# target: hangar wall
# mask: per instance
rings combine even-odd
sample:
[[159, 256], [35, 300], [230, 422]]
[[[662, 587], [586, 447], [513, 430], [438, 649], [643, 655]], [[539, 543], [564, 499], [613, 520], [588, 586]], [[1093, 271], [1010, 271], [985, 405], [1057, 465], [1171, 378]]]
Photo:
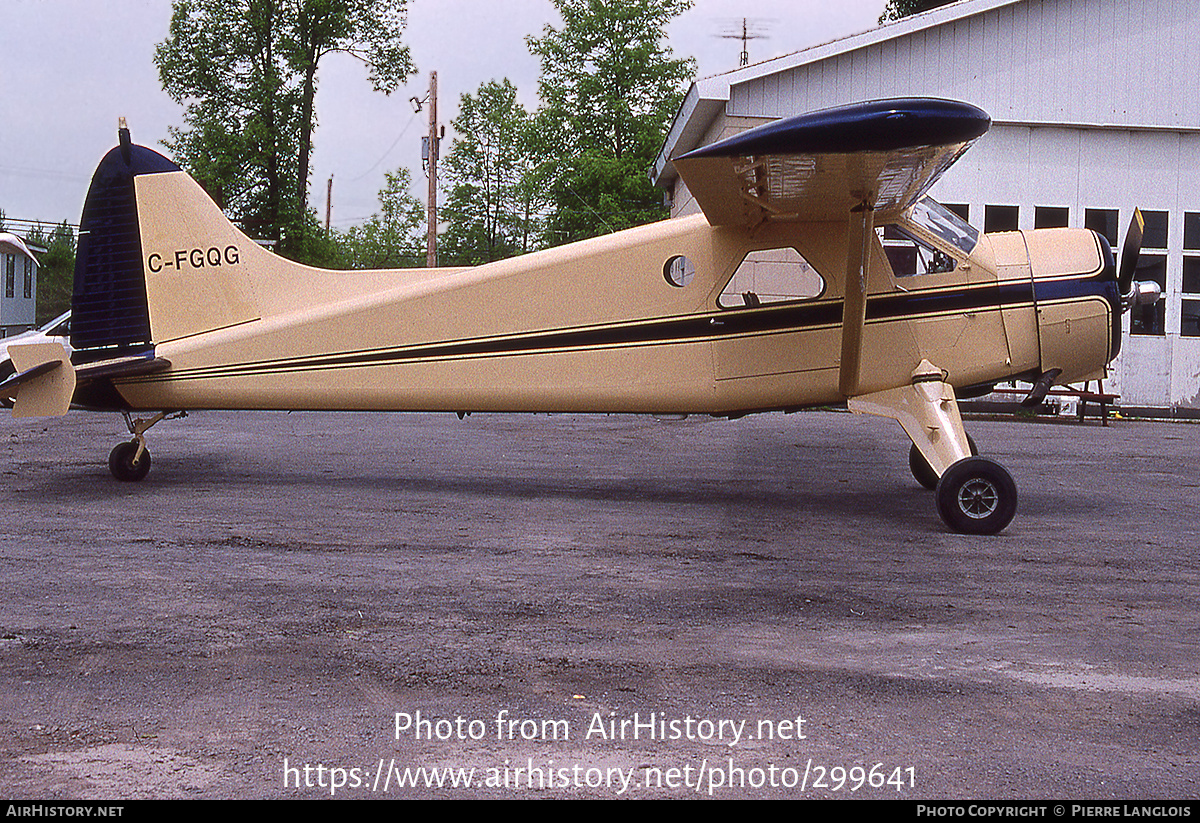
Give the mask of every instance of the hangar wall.
[[[1200, 25], [1200, 4], [1179, 0], [965, 0], [884, 27], [695, 83], [664, 147], [664, 155], [676, 154], [757, 122], [862, 100], [901, 96], [943, 96], [979, 105], [993, 117], [993, 128], [936, 185], [931, 193], [942, 202], [967, 205], [971, 222], [984, 229], [987, 206], [1017, 206], [1017, 227], [1027, 229], [1053, 212], [1072, 226], [1085, 226], [1090, 215], [1115, 212], [1121, 240], [1135, 206], [1156, 215], [1166, 232], [1143, 256], [1159, 268], [1139, 275], [1161, 278], [1165, 296], [1157, 317], [1140, 319], [1131, 335], [1128, 316], [1122, 350], [1106, 387], [1121, 393], [1124, 406], [1200, 408], [1200, 72], [1187, 69]], [[660, 184], [676, 187], [674, 204], [677, 214], [695, 209], [685, 189], [667, 173], [659, 175]]]

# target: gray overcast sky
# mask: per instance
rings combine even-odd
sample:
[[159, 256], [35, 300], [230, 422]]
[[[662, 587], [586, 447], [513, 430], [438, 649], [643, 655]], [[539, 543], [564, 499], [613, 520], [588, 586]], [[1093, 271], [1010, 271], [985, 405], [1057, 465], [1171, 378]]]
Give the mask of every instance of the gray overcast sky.
[[[153, 61], [153, 47], [167, 36], [171, 0], [0, 0], [0, 207], [11, 218], [77, 222], [91, 174], [102, 155], [116, 143], [117, 116], [126, 116], [135, 142], [159, 149], [169, 126], [181, 124], [182, 108], [162, 93]], [[410, 0], [406, 38], [420, 73], [390, 97], [372, 92], [362, 65], [350, 57], [335, 55], [322, 64], [317, 104], [319, 123], [315, 138], [311, 201], [324, 213], [326, 180], [334, 175], [333, 223], [342, 229], [375, 213], [385, 171], [409, 165], [424, 196], [418, 146], [426, 115], [414, 116], [409, 97], [426, 95], [430, 70], [438, 71], [440, 119], [448, 128], [462, 93], [475, 91], [482, 82], [507, 77], [516, 85], [527, 109], [536, 107], [537, 62], [526, 49], [525, 37], [559, 21], [550, 0]], [[887, 0], [699, 0], [669, 28], [669, 43], [676, 56], [698, 58], [700, 77], [736, 69], [741, 42], [716, 37], [748, 16], [770, 37], [749, 42], [751, 61], [768, 59], [874, 27]]]

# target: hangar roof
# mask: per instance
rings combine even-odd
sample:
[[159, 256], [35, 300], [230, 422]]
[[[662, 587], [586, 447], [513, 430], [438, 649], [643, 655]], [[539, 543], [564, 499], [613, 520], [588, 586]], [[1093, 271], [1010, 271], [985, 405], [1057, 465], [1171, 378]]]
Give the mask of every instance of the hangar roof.
[[996, 123], [1200, 131], [1200, 73], [1180, 70], [1194, 55], [1194, 32], [1200, 28], [1200, 6], [1189, 0], [1151, 0], [1137, 5], [1121, 0], [964, 0], [854, 35], [692, 83], [649, 175], [660, 186], [669, 187], [678, 176], [668, 160], [702, 144], [721, 115], [772, 119], [858, 101], [899, 96], [931, 96], [960, 100], [984, 107]]

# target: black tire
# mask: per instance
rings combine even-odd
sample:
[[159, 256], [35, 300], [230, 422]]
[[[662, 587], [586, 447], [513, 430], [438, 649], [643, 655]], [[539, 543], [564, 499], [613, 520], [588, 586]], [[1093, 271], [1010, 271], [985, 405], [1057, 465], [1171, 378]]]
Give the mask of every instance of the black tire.
[[151, 466], [150, 452], [144, 449], [141, 456], [135, 464], [133, 460], [138, 448], [137, 440], [118, 444], [110, 453], [109, 462], [110, 471], [116, 479], [126, 482], [135, 482], [143, 480], [147, 475]]
[[972, 456], [956, 462], [944, 473], [937, 486], [936, 501], [938, 511], [944, 522], [954, 531], [970, 534], [994, 534], [1000, 532], [1011, 522], [1017, 507], [1017, 490], [1012, 477], [1003, 466], [987, 458]]
[[[936, 489], [939, 479], [936, 473], [915, 444], [910, 447], [909, 463], [911, 473], [921, 486], [931, 491]], [[978, 447], [971, 436], [967, 435], [971, 455], [978, 455]]]

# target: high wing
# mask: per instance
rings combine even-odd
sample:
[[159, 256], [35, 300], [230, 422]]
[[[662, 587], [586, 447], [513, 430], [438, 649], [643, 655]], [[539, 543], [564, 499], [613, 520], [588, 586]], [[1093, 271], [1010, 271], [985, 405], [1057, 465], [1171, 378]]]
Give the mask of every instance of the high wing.
[[889, 222], [922, 197], [945, 170], [990, 126], [990, 117], [978, 107], [959, 102], [924, 98], [906, 98], [861, 103], [809, 113], [770, 123], [674, 158], [675, 168], [713, 226], [755, 226], [767, 220], [810, 221], [845, 220], [855, 208], [875, 211], [874, 223]]
[[959, 102], [918, 97], [868, 102], [818, 111], [774, 122], [685, 154], [672, 162], [713, 226], [743, 226], [750, 230], [768, 221], [849, 222], [845, 274], [838, 390], [847, 398], [859, 395], [870, 248], [876, 224], [892, 222], [923, 196], [941, 174], [990, 126], [990, 117], [978, 107]]

